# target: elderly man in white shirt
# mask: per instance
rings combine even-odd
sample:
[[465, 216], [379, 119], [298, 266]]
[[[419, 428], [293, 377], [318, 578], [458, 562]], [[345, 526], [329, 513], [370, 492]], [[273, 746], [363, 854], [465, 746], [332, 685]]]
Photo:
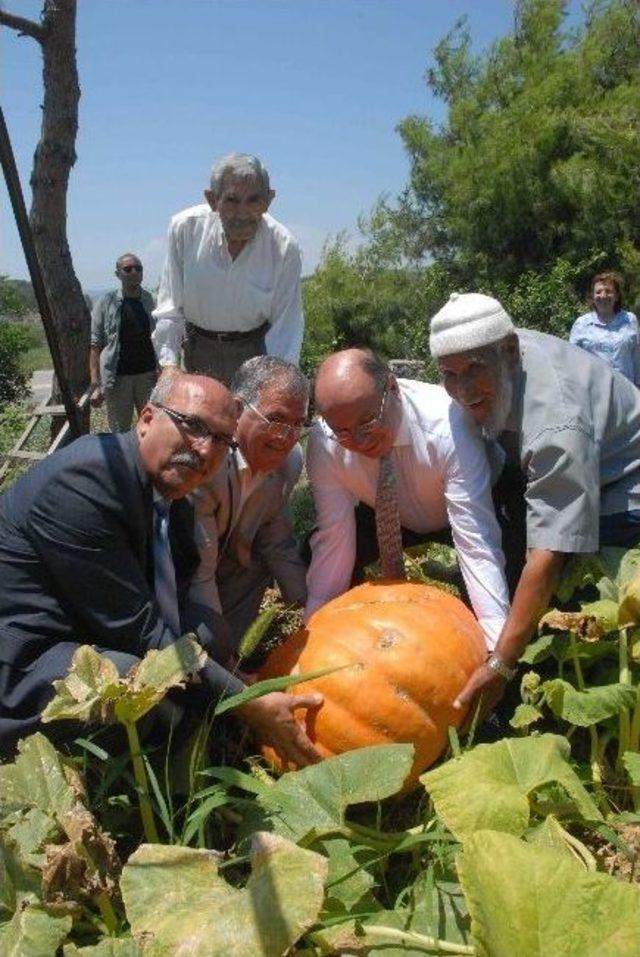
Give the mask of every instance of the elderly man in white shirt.
[[397, 485], [400, 520], [403, 528], [426, 535], [449, 526], [471, 604], [485, 635], [488, 648], [493, 649], [510, 609], [499, 530], [492, 502], [490, 470], [482, 440], [442, 387], [394, 377], [381, 359], [367, 350], [351, 349], [331, 355], [318, 369], [315, 391], [316, 407], [321, 417], [310, 433], [307, 452], [307, 470], [313, 491], [318, 527], [311, 539], [312, 557], [307, 579], [308, 597], [305, 616], [349, 587], [356, 558], [356, 529], [355, 508], [359, 502], [374, 507], [380, 460], [388, 454], [393, 462]]
[[247, 154], [228, 154], [213, 166], [210, 189], [205, 190], [206, 203], [183, 210], [172, 218], [169, 229], [168, 248], [154, 316], [156, 322], [153, 339], [160, 366], [178, 365], [183, 347], [185, 369], [211, 375], [229, 384], [243, 360], [266, 353], [297, 363], [303, 336], [300, 250], [296, 240], [286, 228], [266, 213], [276, 193], [270, 188], [269, 174], [258, 158]]

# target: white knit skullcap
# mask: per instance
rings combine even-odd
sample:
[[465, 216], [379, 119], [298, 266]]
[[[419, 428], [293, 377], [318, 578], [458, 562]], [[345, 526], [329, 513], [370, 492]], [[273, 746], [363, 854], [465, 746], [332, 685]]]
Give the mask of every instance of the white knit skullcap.
[[431, 320], [430, 329], [430, 347], [431, 355], [437, 358], [483, 347], [497, 342], [516, 330], [512, 320], [498, 300], [480, 293], [452, 293], [447, 303]]

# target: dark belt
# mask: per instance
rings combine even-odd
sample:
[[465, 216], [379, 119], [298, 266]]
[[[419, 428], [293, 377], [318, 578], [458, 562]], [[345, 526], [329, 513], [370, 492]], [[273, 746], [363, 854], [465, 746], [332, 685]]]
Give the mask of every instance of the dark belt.
[[224, 342], [244, 340], [260, 337], [266, 333], [270, 327], [270, 323], [266, 321], [260, 326], [248, 331], [216, 331], [208, 330], [189, 322], [186, 323], [186, 327], [187, 335], [196, 335], [219, 342]]

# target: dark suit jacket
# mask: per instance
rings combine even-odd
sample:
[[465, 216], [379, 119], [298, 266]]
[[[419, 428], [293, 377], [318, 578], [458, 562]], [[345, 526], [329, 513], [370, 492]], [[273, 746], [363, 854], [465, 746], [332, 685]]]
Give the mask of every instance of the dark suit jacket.
[[[0, 498], [0, 666], [8, 665], [13, 678], [8, 679], [4, 666], [4, 688], [0, 683], [0, 740], [2, 735], [2, 717], [19, 709], [19, 702], [8, 703], [13, 679], [38, 670], [40, 661], [47, 673], [37, 675], [39, 682], [65, 673], [73, 651], [80, 644], [92, 644], [99, 648], [141, 657], [149, 649], [164, 647], [175, 639], [161, 618], [153, 593], [152, 524], [152, 485], [142, 465], [135, 431], [122, 434], [84, 436], [36, 465]], [[193, 527], [193, 513], [187, 501], [172, 505], [171, 537], [179, 591], [184, 590], [199, 561], [188, 526]], [[215, 620], [207, 609], [183, 609], [183, 629], [196, 631], [210, 654], [216, 652], [213, 631]]]

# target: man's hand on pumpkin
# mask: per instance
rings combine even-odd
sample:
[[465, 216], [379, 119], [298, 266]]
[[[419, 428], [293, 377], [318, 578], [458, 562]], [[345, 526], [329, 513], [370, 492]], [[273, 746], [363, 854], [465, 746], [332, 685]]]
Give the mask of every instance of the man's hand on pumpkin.
[[321, 756], [305, 732], [304, 726], [295, 717], [294, 712], [299, 709], [316, 710], [322, 706], [323, 698], [321, 694], [294, 695], [280, 692], [272, 692], [245, 704], [237, 713], [249, 724], [259, 737], [262, 743], [271, 745], [284, 761], [300, 767], [320, 761]]
[[483, 663], [473, 673], [453, 703], [453, 707], [458, 710], [470, 709], [463, 729], [468, 730], [478, 707], [478, 723], [482, 721], [495, 707], [503, 695], [507, 682], [505, 678], [489, 667], [488, 663]]

